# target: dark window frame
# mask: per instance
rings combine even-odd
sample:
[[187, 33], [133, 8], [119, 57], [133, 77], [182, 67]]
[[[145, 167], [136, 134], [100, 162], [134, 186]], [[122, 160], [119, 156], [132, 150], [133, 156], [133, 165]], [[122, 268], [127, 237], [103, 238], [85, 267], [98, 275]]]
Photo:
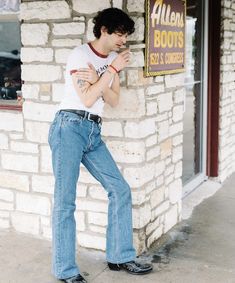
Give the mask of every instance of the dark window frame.
[[[16, 99], [14, 104], [7, 103], [8, 100], [5, 100], [1, 99], [0, 108], [0, 110], [9, 110], [18, 111], [22, 111], [22, 102], [20, 105], [19, 103], [17, 99]], [[5, 12], [1, 14], [0, 15], [0, 21], [2, 22], [6, 21], [13, 22], [18, 20], [19, 12]], [[23, 82], [22, 84], [21, 82], [21, 88], [22, 86]], [[4, 102], [4, 103], [2, 102], [3, 100]]]

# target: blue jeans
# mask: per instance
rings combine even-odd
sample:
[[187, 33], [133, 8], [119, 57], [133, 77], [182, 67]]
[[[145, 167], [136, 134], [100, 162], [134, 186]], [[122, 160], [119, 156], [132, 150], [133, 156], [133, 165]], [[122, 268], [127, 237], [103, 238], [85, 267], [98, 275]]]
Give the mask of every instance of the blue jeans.
[[107, 192], [109, 200], [108, 215], [108, 223], [106, 235], [106, 257], [108, 262], [115, 263], [123, 263], [135, 259], [135, 250], [133, 246], [132, 217], [131, 192], [129, 186], [122, 176], [106, 146], [101, 138], [100, 131], [101, 125], [70, 112], [60, 111], [56, 113], [55, 118], [50, 127], [48, 139], [52, 153], [52, 160], [55, 182], [54, 203], [52, 225], [53, 244], [52, 267], [53, 273], [57, 278], [62, 279], [68, 278], [76, 275], [80, 273], [78, 265], [76, 263], [76, 225], [74, 215], [75, 210], [76, 186], [79, 176], [81, 161], [91, 174], [100, 182]]

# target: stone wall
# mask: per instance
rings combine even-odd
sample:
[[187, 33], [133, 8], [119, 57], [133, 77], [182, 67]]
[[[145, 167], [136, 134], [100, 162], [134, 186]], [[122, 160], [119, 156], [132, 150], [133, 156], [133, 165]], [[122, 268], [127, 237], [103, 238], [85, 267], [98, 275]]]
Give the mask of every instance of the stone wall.
[[219, 178], [222, 182], [234, 172], [235, 172], [235, 2], [232, 0], [223, 0], [222, 3], [222, 18], [221, 35], [222, 39], [221, 46], [221, 76], [220, 99], [220, 118], [219, 141]]
[[[138, 252], [143, 251], [180, 220], [182, 188], [181, 178], [182, 172], [182, 158], [183, 102], [185, 94], [184, 83], [184, 74], [171, 75], [145, 79], [143, 75], [144, 57], [144, 1], [98, 0], [60, 0], [58, 1], [24, 1], [21, 5], [21, 17], [23, 21], [21, 26], [22, 46], [21, 54], [22, 62], [23, 96], [25, 100], [22, 112], [0, 111], [0, 146], [1, 150], [0, 163], [0, 227], [5, 228], [12, 227], [16, 230], [51, 239], [51, 222], [52, 198], [54, 181], [47, 136], [50, 123], [63, 94], [64, 71], [67, 57], [72, 48], [92, 39], [92, 18], [98, 10], [112, 6], [122, 8], [132, 16], [136, 23], [136, 32], [130, 36], [128, 43], [132, 51], [131, 65], [121, 73], [121, 94], [119, 107], [113, 109], [106, 106], [102, 133], [120, 169], [132, 188], [133, 206], [134, 240]], [[78, 242], [81, 246], [105, 250], [105, 229], [107, 222], [107, 196], [95, 179], [82, 167], [77, 192], [77, 209], [76, 216], [77, 222]]]

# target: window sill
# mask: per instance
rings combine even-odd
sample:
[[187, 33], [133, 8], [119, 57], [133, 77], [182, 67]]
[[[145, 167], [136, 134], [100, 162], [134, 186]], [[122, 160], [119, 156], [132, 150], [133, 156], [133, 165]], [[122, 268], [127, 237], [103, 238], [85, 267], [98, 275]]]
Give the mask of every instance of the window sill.
[[9, 110], [18, 111], [22, 111], [22, 105], [0, 105], [0, 110]]

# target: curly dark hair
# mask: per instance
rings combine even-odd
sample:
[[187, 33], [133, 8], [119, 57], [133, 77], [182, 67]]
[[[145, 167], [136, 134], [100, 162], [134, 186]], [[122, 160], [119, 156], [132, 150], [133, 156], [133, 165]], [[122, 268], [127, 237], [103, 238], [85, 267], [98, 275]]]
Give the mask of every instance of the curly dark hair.
[[107, 30], [109, 34], [111, 34], [115, 32], [120, 32], [121, 34], [125, 34], [127, 33], [128, 35], [132, 34], [135, 30], [134, 26], [134, 22], [126, 13], [121, 10], [117, 8], [108, 8], [98, 12], [98, 13], [93, 19], [94, 26], [93, 31], [94, 34], [96, 38], [100, 38], [101, 34], [101, 27], [103, 26], [108, 29]]

